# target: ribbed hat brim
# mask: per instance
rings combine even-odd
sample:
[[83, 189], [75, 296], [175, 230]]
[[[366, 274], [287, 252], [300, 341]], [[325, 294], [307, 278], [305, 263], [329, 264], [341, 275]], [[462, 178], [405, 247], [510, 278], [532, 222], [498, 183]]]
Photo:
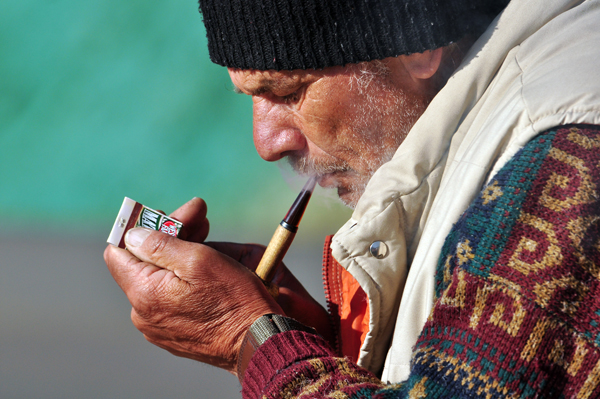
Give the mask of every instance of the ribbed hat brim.
[[444, 46], [458, 40], [467, 34], [483, 30], [491, 20], [509, 2], [505, 0], [478, 1], [474, 0], [206, 0], [199, 0], [200, 8], [207, 31], [209, 53], [212, 61], [223, 66], [245, 69], [269, 70], [319, 69], [419, 52]]

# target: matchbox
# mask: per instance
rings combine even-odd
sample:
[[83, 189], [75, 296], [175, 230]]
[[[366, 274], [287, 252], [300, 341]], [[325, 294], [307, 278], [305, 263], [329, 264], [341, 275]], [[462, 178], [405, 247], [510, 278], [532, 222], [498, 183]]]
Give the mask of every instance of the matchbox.
[[183, 224], [176, 220], [168, 217], [153, 209], [147, 207], [127, 197], [125, 197], [117, 217], [107, 241], [108, 243], [125, 249], [124, 237], [126, 232], [133, 227], [143, 227], [160, 231], [175, 237], [178, 237]]

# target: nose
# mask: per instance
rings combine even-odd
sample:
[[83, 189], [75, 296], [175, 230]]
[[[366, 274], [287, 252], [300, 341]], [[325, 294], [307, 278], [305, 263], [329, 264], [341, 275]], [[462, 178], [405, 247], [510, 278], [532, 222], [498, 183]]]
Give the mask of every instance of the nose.
[[270, 162], [279, 160], [292, 152], [303, 150], [306, 146], [306, 140], [297, 122], [298, 116], [288, 107], [284, 104], [275, 103], [266, 98], [257, 96], [254, 100], [253, 109], [253, 122], [254, 126], [253, 131], [254, 143], [258, 153], [265, 160]]

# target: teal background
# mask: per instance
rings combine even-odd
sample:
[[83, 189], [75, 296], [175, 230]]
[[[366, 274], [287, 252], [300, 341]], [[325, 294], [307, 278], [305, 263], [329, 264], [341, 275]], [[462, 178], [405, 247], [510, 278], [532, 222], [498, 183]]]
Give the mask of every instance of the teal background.
[[251, 129], [251, 99], [246, 96], [233, 94], [233, 87], [224, 68], [211, 63], [207, 54], [205, 33], [195, 1], [102, 1], [80, 2], [72, 0], [45, 1], [9, 0], [0, 3], [0, 155], [3, 165], [0, 171], [0, 211], [3, 220], [15, 220], [17, 225], [44, 224], [46, 228], [70, 229], [76, 221], [78, 228], [104, 226], [120, 206], [123, 196], [128, 196], [151, 207], [172, 211], [193, 196], [204, 197], [209, 204], [210, 215], [222, 225], [248, 227], [262, 223], [273, 208], [264, 206], [265, 199], [295, 196], [278, 193], [289, 189], [277, 168], [262, 161], [253, 147]]
[[[0, 272], [0, 398], [237, 397], [238, 385], [224, 372], [175, 357], [146, 343], [129, 321], [129, 304], [110, 276], [101, 257], [105, 241], [124, 196], [128, 196], [148, 206], [170, 212], [196, 195], [208, 201], [211, 239], [266, 243], [300, 189], [303, 182], [287, 178], [276, 165], [261, 161], [252, 144], [251, 98], [235, 94], [225, 69], [209, 62], [205, 34], [195, 0], [134, 0], [124, 1], [26, 0], [2, 0], [0, 10]], [[323, 235], [334, 233], [350, 213], [319, 190], [311, 203], [286, 262], [321, 302], [320, 265]]]

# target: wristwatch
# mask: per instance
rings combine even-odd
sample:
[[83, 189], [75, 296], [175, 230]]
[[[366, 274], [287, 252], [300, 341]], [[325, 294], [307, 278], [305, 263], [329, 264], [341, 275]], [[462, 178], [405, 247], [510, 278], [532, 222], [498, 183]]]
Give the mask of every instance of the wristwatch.
[[314, 334], [317, 334], [316, 330], [301, 323], [291, 318], [275, 314], [267, 314], [260, 317], [251, 325], [246, 334], [242, 344], [238, 358], [237, 373], [240, 383], [242, 383], [245, 371], [251, 359], [257, 348], [268, 340], [271, 336], [288, 331], [302, 331]]

